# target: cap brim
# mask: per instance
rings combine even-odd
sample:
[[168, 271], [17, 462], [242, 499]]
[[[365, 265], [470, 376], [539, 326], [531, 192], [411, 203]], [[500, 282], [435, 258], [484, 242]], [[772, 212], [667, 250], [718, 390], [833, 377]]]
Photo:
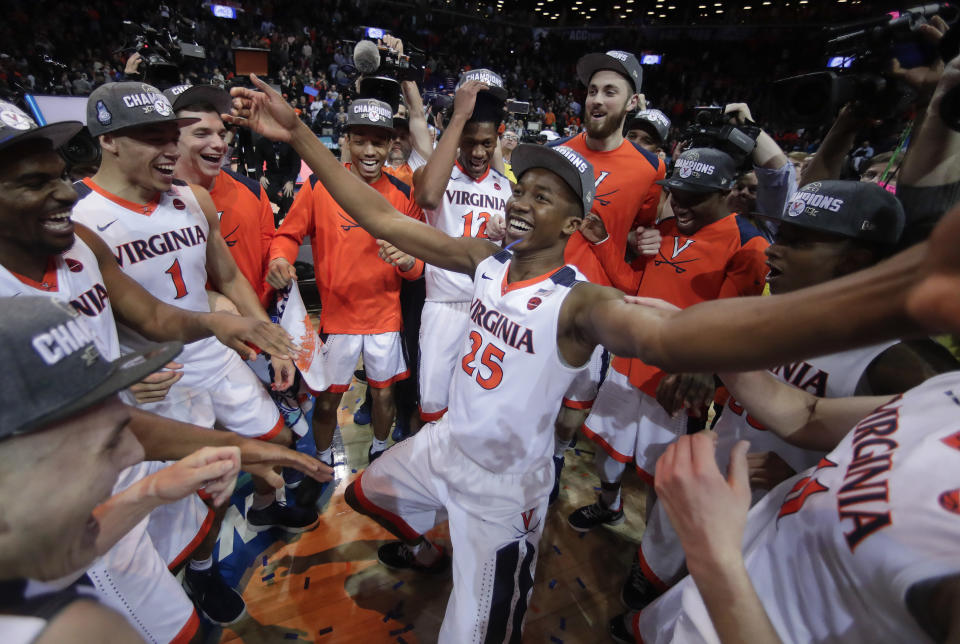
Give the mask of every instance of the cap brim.
[[490, 94], [498, 100], [501, 101], [505, 101], [507, 97], [507, 92], [505, 88], [501, 87], [491, 87], [486, 90], [481, 90], [484, 92]]
[[629, 121], [628, 121], [625, 129], [629, 131], [633, 129], [642, 129], [652, 135], [657, 139], [657, 143], [663, 144], [663, 136], [655, 125], [651, 121], [641, 118], [635, 118]]
[[589, 87], [590, 81], [593, 76], [597, 71], [606, 70], [614, 71], [625, 77], [636, 92], [636, 87], [635, 83], [626, 67], [621, 63], [612, 57], [604, 53], [592, 53], [584, 56], [578, 61], [576, 66], [577, 76], [584, 86]]
[[[572, 189], [578, 200], [583, 201], [583, 190], [580, 173], [559, 153], [548, 147], [534, 144], [521, 144], [516, 147], [511, 155], [511, 168], [518, 181], [527, 170], [535, 168], [542, 168], [555, 173]], [[589, 205], [583, 204], [585, 209], [584, 214], [589, 211]]]
[[80, 397], [48, 414], [42, 416], [19, 428], [17, 434], [25, 433], [57, 421], [86, 409], [106, 399], [112, 395], [142, 380], [147, 376], [157, 371], [174, 358], [183, 350], [182, 342], [164, 342], [148, 350], [125, 355], [113, 361], [111, 373], [105, 380]]
[[208, 85], [196, 85], [188, 88], [178, 96], [172, 104], [175, 112], [191, 105], [204, 104], [212, 105], [220, 114], [229, 114], [232, 106], [232, 101], [230, 95], [226, 91], [216, 87]]
[[679, 190], [698, 193], [721, 192], [723, 189], [719, 187], [711, 187], [693, 183], [689, 183], [677, 178], [668, 178], [654, 182], [657, 184], [675, 190]]
[[169, 123], [176, 123], [179, 128], [194, 124], [202, 120], [197, 117], [186, 117], [180, 118], [172, 117], [136, 124], [131, 124], [120, 127], [98, 131], [94, 136], [99, 136], [103, 134], [114, 133], [118, 133], [127, 130], [133, 130], [158, 124]]
[[[382, 125], [363, 120], [363, 121], [351, 123], [349, 120], [345, 127], [348, 131], [352, 128], [363, 127], [367, 127], [381, 129], [387, 132], [393, 133], [395, 130], [395, 125]], [[393, 123], [397, 122], [394, 119]]]
[[83, 128], [83, 124], [78, 121], [64, 121], [50, 124], [10, 136], [0, 142], [0, 150], [13, 145], [36, 139], [44, 139], [50, 141], [54, 148], [58, 148], [65, 144]]

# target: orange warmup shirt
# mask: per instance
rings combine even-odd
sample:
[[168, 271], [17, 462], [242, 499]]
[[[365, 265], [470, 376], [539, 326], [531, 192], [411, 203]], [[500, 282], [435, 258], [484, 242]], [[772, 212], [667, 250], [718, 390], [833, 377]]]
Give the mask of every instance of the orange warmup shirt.
[[[423, 263], [419, 260], [409, 272], [403, 272], [379, 258], [377, 241], [345, 213], [315, 176], [311, 175], [301, 188], [274, 238], [270, 254], [271, 259], [282, 257], [293, 263], [304, 236], [310, 235], [317, 285], [322, 305], [320, 324], [322, 333], [368, 335], [399, 331], [402, 325], [399, 302], [400, 278], [414, 279], [422, 273]], [[423, 219], [422, 209], [415, 204], [410, 186], [385, 173], [371, 186], [383, 195], [398, 211], [416, 219]]]
[[413, 185], [412, 176], [413, 178], [413, 170], [408, 163], [404, 163], [404, 164], [396, 168], [393, 167], [388, 164], [384, 164], [382, 170], [398, 179], [404, 183], [411, 186]]
[[261, 185], [256, 181], [223, 168], [216, 179], [210, 194], [218, 213], [222, 235], [239, 269], [250, 283], [265, 308], [272, 299], [273, 289], [266, 283], [265, 276], [269, 261], [270, 248], [275, 233], [274, 218], [269, 200]]
[[[704, 227], [688, 238], [677, 231], [674, 217], [659, 224], [662, 239], [659, 256], [647, 258], [637, 295], [662, 299], [682, 308], [704, 301], [729, 297], [759, 295], [763, 290], [768, 269], [764, 251], [769, 244], [749, 221], [736, 215], [731, 215]], [[612, 360], [612, 367], [629, 378], [632, 385], [655, 397], [658, 384], [666, 374], [658, 368], [648, 365], [637, 359], [617, 357]]]
[[[638, 278], [634, 269], [624, 260], [629, 232], [639, 225], [652, 226], [655, 222], [661, 187], [654, 182], [665, 177], [665, 165], [659, 157], [626, 140], [615, 150], [604, 152], [593, 151], [587, 147], [585, 133], [559, 141], [554, 145], [564, 145], [576, 151], [593, 165], [595, 176], [595, 195], [592, 211], [603, 219], [609, 238], [594, 246], [579, 231], [573, 234], [566, 245], [565, 262], [575, 266], [592, 282], [603, 285], [612, 285], [628, 293], [635, 290]], [[600, 256], [606, 256], [608, 261], [601, 262]]]

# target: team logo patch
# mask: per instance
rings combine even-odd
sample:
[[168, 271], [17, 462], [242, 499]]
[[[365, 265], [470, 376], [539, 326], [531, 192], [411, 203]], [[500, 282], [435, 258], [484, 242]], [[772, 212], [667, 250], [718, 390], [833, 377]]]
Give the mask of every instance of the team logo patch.
[[796, 217], [801, 215], [804, 211], [806, 206], [805, 202], [801, 200], [795, 200], [790, 203], [788, 209], [788, 215], [792, 217]]
[[177, 198], [175, 198], [172, 202], [173, 206], [178, 210], [184, 210], [186, 207], [185, 203], [181, 200]]
[[685, 179], [690, 177], [692, 173], [692, 166], [684, 166], [680, 168], [678, 173], [680, 177]]
[[72, 258], [66, 258], [66, 264], [69, 270], [74, 273], [78, 273], [82, 271], [83, 267], [82, 263]]
[[112, 124], [112, 115], [102, 100], [98, 100], [96, 105], [97, 115], [97, 119], [100, 124], [106, 126]]
[[6, 125], [18, 130], [29, 130], [33, 125], [33, 121], [21, 111], [11, 108], [0, 110], [0, 120]]
[[527, 305], [528, 310], [533, 310], [539, 306], [542, 302], [542, 299], [538, 297], [533, 297], [528, 300]]
[[499, 191], [500, 189], [501, 191], [501, 187], [499, 183], [494, 183], [494, 188]]
[[164, 98], [156, 100], [153, 105], [154, 111], [164, 117], [169, 116], [172, 112], [171, 106], [169, 102]]
[[939, 496], [938, 500], [942, 508], [952, 513], [960, 515], [960, 489], [956, 489], [944, 492]]

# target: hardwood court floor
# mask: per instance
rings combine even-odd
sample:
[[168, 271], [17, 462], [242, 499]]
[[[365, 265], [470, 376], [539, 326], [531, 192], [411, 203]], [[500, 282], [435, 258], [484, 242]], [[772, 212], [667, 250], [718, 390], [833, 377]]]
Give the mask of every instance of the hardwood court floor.
[[[248, 617], [222, 632], [220, 642], [256, 644], [297, 642], [378, 644], [392, 642], [411, 644], [436, 642], [452, 580], [423, 577], [410, 572], [390, 571], [376, 562], [376, 548], [393, 537], [370, 520], [353, 512], [343, 500], [343, 489], [365, 465], [372, 429], [352, 424], [353, 411], [363, 397], [365, 385], [356, 383], [345, 395], [339, 412], [342, 443], [336, 458], [339, 482], [326, 502], [316, 530], [276, 542], [261, 554], [244, 576], [239, 587], [247, 603]], [[565, 519], [571, 511], [594, 500], [599, 482], [593, 468], [593, 444], [581, 437], [577, 450], [568, 450], [560, 498], [550, 509], [540, 549], [533, 596], [527, 616], [524, 642], [556, 644], [608, 642], [607, 620], [623, 611], [618, 595], [644, 526], [645, 487], [631, 470], [626, 476], [624, 499], [627, 521], [613, 529], [598, 529], [583, 536], [570, 528]], [[449, 545], [447, 526], [442, 523], [429, 534], [440, 543]]]

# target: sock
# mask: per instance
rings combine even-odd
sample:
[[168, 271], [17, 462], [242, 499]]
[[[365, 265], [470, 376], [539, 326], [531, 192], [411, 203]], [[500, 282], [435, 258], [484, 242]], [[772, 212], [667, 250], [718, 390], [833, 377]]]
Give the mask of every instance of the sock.
[[557, 458], [563, 457], [566, 450], [570, 447], [571, 441], [569, 440], [563, 441], [565, 440], [556, 439], [555, 444], [555, 448], [554, 457]]
[[212, 553], [210, 556], [204, 559], [190, 559], [189, 566], [191, 570], [201, 571], [205, 571], [211, 569], [213, 564], [213, 558]]
[[372, 440], [372, 453], [378, 453], [386, 450], [388, 446], [387, 440], [380, 440], [375, 437]]
[[261, 510], [267, 508], [276, 501], [276, 493], [272, 491], [267, 493], [254, 493], [251, 508], [255, 510]]
[[419, 543], [414, 546], [410, 546], [410, 549], [413, 554], [416, 561], [422, 565], [431, 565], [439, 558], [440, 554], [439, 550], [433, 546], [433, 544], [426, 539], [422, 539]]
[[317, 458], [325, 463], [331, 463], [333, 459], [333, 450], [332, 445], [324, 450], [317, 452]]
[[607, 483], [601, 482], [600, 502], [605, 507], [613, 511], [617, 511], [621, 509], [621, 486], [617, 483]]

